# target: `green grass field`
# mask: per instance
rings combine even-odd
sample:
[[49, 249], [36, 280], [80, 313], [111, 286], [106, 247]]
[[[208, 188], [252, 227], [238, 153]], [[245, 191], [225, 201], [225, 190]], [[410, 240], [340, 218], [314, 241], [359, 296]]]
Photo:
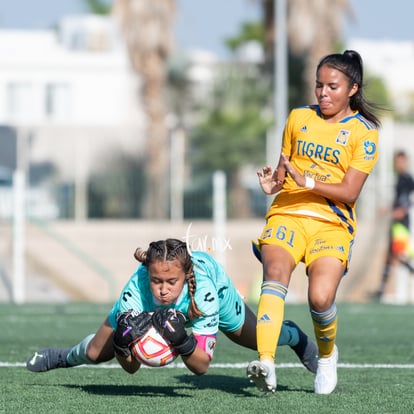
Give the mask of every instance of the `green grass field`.
[[[186, 370], [179, 361], [168, 367], [142, 369], [134, 375], [127, 374], [113, 362], [98, 366], [56, 370], [45, 373], [33, 373], [26, 370], [24, 362], [32, 352], [42, 347], [72, 345], [89, 333], [94, 332], [104, 319], [110, 305], [75, 304], [38, 304], [19, 306], [0, 303], [0, 413], [154, 413], [307, 413], [364, 413], [414, 413], [414, 307], [377, 304], [339, 304], [339, 326], [338, 345], [340, 353], [337, 390], [332, 395], [322, 396], [313, 394], [313, 375], [300, 366], [295, 355], [288, 347], [280, 348], [277, 355], [278, 390], [274, 395], [261, 395], [245, 377], [246, 363], [256, 357], [256, 353], [233, 344], [220, 334], [212, 366], [206, 375], [198, 377]], [[297, 321], [307, 332], [311, 332], [310, 317], [306, 305], [286, 305], [285, 318]]]

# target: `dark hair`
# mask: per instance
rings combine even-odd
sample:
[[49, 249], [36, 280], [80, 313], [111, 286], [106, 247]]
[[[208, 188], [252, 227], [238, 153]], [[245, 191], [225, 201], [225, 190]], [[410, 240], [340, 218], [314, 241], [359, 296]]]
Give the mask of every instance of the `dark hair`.
[[364, 117], [378, 128], [381, 124], [381, 123], [377, 116], [373, 113], [373, 110], [379, 109], [379, 106], [367, 101], [364, 96], [363, 89], [363, 64], [362, 59], [359, 53], [353, 50], [346, 50], [341, 54], [337, 53], [328, 55], [321, 59], [317, 67], [317, 74], [322, 66], [327, 66], [342, 72], [349, 80], [349, 87], [356, 83], [358, 86], [358, 90], [350, 99], [350, 108], [355, 111], [356, 110]]
[[193, 268], [193, 264], [190, 253], [185, 242], [183, 242], [177, 239], [167, 239], [154, 242], [151, 242], [147, 250], [137, 248], [133, 256], [146, 267], [157, 261], [169, 261], [178, 260], [185, 274], [188, 285], [188, 290], [191, 302], [190, 305], [189, 314], [190, 320], [203, 315], [197, 306], [194, 297], [196, 289], [196, 282]]
[[399, 157], [403, 157], [406, 158], [408, 157], [406, 152], [403, 150], [397, 150], [396, 152], [395, 150], [394, 156], [395, 158]]

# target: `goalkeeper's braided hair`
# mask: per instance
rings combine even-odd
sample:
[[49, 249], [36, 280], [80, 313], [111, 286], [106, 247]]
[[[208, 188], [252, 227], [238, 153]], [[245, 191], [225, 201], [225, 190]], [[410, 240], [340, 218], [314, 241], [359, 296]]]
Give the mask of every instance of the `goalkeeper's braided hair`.
[[189, 294], [191, 300], [189, 312], [189, 318], [192, 319], [202, 316], [202, 313], [199, 309], [195, 301], [194, 297], [196, 289], [196, 282], [193, 268], [193, 264], [190, 253], [185, 242], [183, 242], [177, 239], [168, 239], [149, 243], [149, 248], [145, 250], [141, 248], [137, 248], [133, 256], [140, 262], [148, 268], [149, 265], [157, 261], [168, 261], [177, 260], [179, 261], [186, 276]]

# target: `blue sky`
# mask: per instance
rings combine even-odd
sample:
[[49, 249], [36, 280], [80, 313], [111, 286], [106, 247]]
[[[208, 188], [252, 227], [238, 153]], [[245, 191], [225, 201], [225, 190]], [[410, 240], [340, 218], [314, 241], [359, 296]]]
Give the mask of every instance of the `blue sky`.
[[[241, 23], [247, 20], [257, 20], [260, 16], [260, 11], [254, 0], [177, 0], [177, 12], [175, 29], [176, 43], [182, 48], [198, 48], [209, 49], [222, 56], [226, 54], [223, 39], [236, 33]], [[375, 0], [350, 0], [356, 16], [355, 23], [348, 22], [345, 26], [345, 38], [358, 37], [374, 39], [383, 38], [398, 40], [414, 40], [414, 26], [411, 19], [414, 14], [414, 0], [404, 0], [383, 1]], [[77, 14], [86, 12], [83, 0], [6, 0], [0, 2], [0, 28], [16, 28], [41, 29], [50, 27], [66, 14]]]

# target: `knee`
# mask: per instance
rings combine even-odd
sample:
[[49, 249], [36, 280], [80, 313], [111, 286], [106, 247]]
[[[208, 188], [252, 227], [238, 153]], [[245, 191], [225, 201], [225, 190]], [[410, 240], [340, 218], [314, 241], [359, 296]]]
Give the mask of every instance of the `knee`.
[[322, 291], [322, 289], [314, 290], [309, 291], [309, 295], [308, 300], [310, 309], [320, 313], [320, 312], [324, 312], [329, 310], [335, 303], [335, 293], [331, 292]]
[[328, 311], [332, 306], [333, 302], [328, 300], [325, 298], [319, 298], [321, 299], [310, 300], [309, 303], [310, 309], [316, 312], [320, 313]]
[[280, 265], [280, 263], [276, 262], [271, 262], [264, 266], [264, 270], [263, 277], [264, 275], [264, 280], [269, 281], [278, 281], [283, 280], [283, 282], [286, 278], [286, 272]]

